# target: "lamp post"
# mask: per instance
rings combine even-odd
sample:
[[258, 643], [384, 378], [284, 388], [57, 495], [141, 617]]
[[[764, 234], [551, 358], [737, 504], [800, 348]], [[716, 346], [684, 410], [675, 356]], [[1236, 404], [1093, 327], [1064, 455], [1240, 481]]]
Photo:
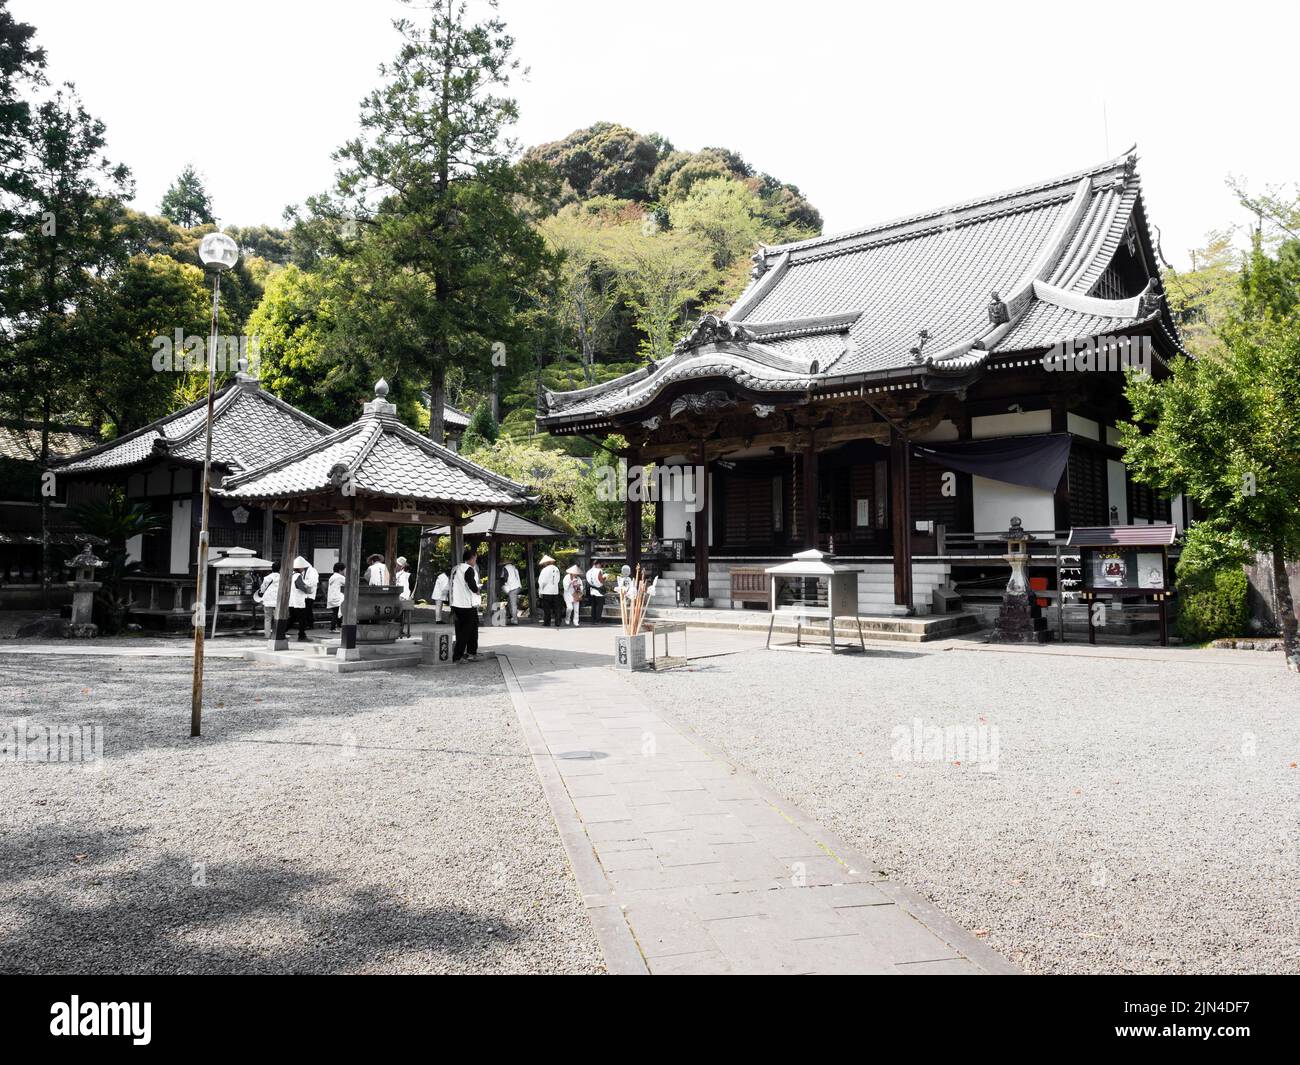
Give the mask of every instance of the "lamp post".
[[194, 620], [194, 658], [191, 715], [191, 737], [200, 736], [206, 615], [207, 566], [209, 543], [209, 517], [215, 376], [215, 361], [221, 274], [235, 265], [240, 251], [235, 241], [223, 233], [215, 232], [204, 236], [199, 247], [199, 256], [205, 267], [211, 271], [213, 280], [212, 315], [207, 360], [208, 366], [207, 403], [205, 430], [205, 453], [203, 469], [201, 523], [198, 548]]

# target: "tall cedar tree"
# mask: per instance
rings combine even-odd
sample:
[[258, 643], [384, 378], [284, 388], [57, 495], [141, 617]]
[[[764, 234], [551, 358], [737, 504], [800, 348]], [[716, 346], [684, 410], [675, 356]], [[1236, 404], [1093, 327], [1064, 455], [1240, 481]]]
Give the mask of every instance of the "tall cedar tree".
[[386, 83], [362, 101], [361, 135], [334, 153], [340, 167], [333, 193], [310, 200], [305, 230], [323, 253], [316, 262], [323, 271], [342, 261], [351, 280], [336, 323], [340, 340], [392, 384], [396, 401], [422, 387], [431, 394], [429, 436], [441, 444], [445, 439], [443, 410], [448, 369], [458, 367], [471, 387], [484, 387], [492, 380], [493, 354], [523, 347], [521, 316], [538, 276], [552, 270], [554, 260], [533, 225], [528, 203], [540, 204], [553, 193], [554, 178], [542, 164], [512, 164], [515, 147], [504, 131], [517, 117], [516, 101], [502, 94], [520, 63], [512, 56], [514, 41], [499, 18], [470, 23], [464, 2], [437, 0], [426, 26], [404, 19], [393, 22], [404, 43], [395, 59], [379, 69]]
[[1190, 528], [1179, 569], [1206, 570], [1225, 565], [1239, 565], [1253, 552], [1271, 553], [1279, 619], [1287, 668], [1300, 672], [1300, 640], [1285, 563], [1300, 557], [1300, 242], [1283, 243], [1276, 258], [1263, 252], [1258, 238], [1242, 274], [1240, 301], [1218, 333], [1218, 344], [1194, 360], [1176, 359], [1171, 377], [1160, 383], [1145, 375], [1131, 376], [1127, 392], [1135, 417], [1120, 429], [1126, 460], [1137, 479], [1170, 495], [1184, 493], [1209, 515]]
[[[23, 412], [39, 411], [41, 426], [41, 463], [48, 464], [52, 416], [67, 406], [77, 384], [77, 372], [97, 373], [93, 351], [76, 351], [75, 313], [96, 279], [123, 259], [117, 231], [123, 212], [122, 199], [132, 194], [129, 170], [104, 158], [104, 125], [85, 111], [70, 83], [33, 110], [20, 165], [25, 176], [25, 195], [19, 213], [27, 219], [25, 235], [15, 243], [4, 281], [9, 350], [0, 369], [0, 394]], [[48, 496], [41, 494], [43, 595], [48, 600], [50, 561], [48, 526]]]
[[163, 196], [160, 206], [160, 214], [175, 224], [188, 228], [199, 225], [215, 223], [211, 199], [193, 165], [188, 163]]

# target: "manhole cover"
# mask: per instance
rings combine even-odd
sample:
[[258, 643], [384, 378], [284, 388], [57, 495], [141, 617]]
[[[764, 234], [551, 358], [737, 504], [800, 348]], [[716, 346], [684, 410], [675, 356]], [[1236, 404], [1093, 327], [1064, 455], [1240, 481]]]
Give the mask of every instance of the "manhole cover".
[[606, 752], [586, 750], [576, 750], [559, 753], [555, 757], [568, 760], [593, 760], [608, 757]]

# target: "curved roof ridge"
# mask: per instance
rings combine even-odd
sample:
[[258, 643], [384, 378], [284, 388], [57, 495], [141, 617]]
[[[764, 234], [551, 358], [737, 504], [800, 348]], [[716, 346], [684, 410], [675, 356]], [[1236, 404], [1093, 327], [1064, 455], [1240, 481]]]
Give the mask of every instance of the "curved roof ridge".
[[893, 219], [861, 228], [763, 248], [765, 256], [780, 255], [788, 252], [816, 248], [866, 236], [886, 233], [890, 230], [932, 219], [939, 219], [945, 216], [1061, 187], [1075, 185], [1084, 178], [1090, 179], [1115, 169], [1130, 167], [1129, 160], [1136, 160], [1136, 144], [1129, 150], [1102, 163], [1030, 185], [1006, 189], [997, 193]]

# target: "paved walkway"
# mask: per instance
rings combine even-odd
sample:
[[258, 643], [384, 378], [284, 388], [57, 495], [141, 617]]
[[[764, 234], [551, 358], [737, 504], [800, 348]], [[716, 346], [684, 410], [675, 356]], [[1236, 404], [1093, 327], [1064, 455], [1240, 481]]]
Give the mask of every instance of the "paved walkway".
[[[971, 974], [1018, 971], [905, 887], [883, 879], [866, 861], [802, 812], [649, 706], [635, 687], [610, 668], [614, 628], [554, 630], [523, 628], [483, 630], [482, 644], [497, 650], [540, 773], [612, 973], [820, 973]], [[762, 643], [753, 634], [691, 630], [691, 655], [726, 653]]]

